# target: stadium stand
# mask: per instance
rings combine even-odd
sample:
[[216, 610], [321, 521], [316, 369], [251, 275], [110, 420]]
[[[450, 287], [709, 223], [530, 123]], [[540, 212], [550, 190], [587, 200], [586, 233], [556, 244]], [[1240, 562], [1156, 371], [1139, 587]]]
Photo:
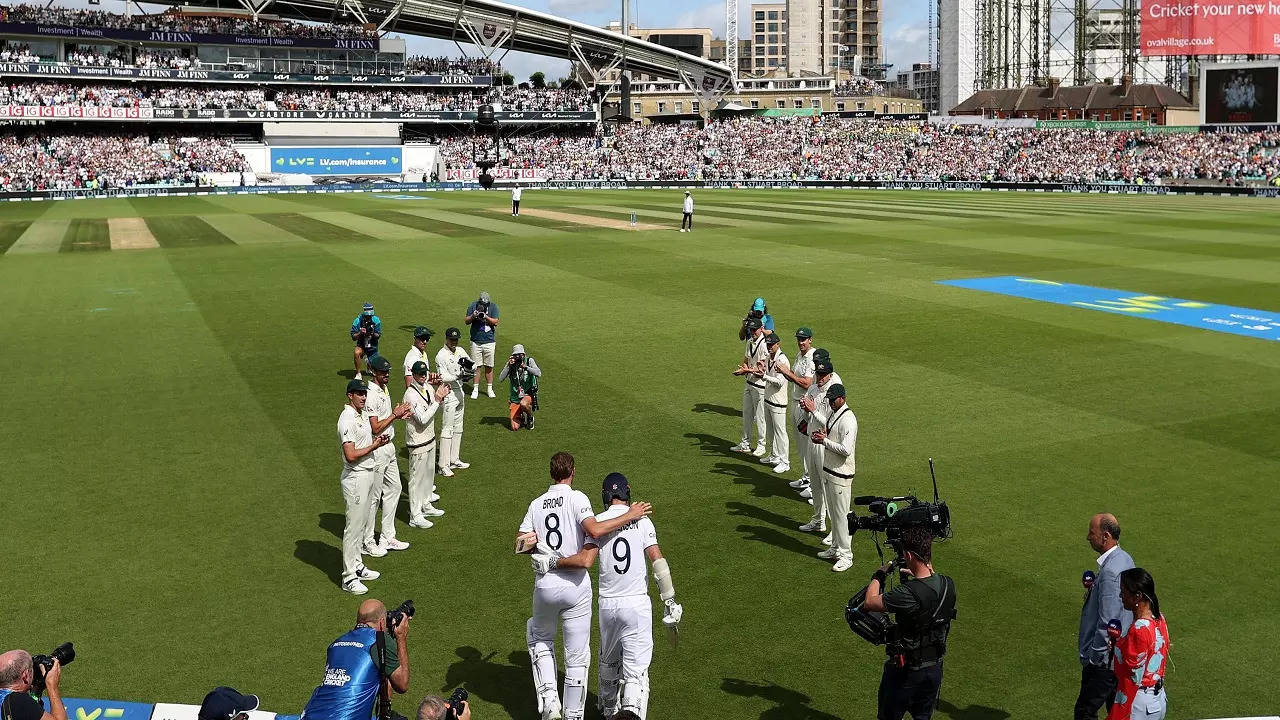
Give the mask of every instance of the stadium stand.
[[20, 4], [0, 9], [0, 22], [68, 25], [84, 28], [124, 29], [150, 31], [297, 37], [378, 38], [376, 29], [367, 29], [362, 25], [347, 23], [317, 24], [305, 24], [284, 20], [269, 20], [260, 18], [192, 15], [170, 10], [162, 13], [125, 15], [96, 10], [25, 4]]

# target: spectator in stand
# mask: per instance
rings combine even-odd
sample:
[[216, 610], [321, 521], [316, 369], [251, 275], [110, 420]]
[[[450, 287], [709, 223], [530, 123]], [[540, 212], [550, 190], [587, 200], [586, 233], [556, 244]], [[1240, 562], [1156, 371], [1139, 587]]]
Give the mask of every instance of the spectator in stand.
[[246, 17], [207, 16], [187, 13], [174, 9], [156, 14], [143, 14], [127, 16], [103, 11], [38, 5], [19, 4], [5, 10], [5, 22], [53, 24], [92, 28], [127, 29], [154, 31], [293, 37], [332, 37], [377, 39], [377, 29], [354, 23], [308, 24], [282, 20], [255, 19]]

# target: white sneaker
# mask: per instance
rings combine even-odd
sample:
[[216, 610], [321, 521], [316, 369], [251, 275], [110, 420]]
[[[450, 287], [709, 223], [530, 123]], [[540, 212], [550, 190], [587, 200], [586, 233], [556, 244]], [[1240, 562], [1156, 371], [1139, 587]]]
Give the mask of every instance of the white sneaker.
[[342, 590], [355, 595], [362, 595], [368, 593], [368, 589], [359, 579], [353, 579], [342, 584]]
[[428, 529], [434, 526], [435, 524], [425, 518], [415, 518], [410, 520], [409, 526], [413, 528]]
[[396, 551], [408, 549], [410, 547], [410, 543], [394, 539], [384, 540], [382, 545], [385, 550], [392, 551]]
[[807, 499], [807, 503], [811, 506], [814, 504], [812, 499], [810, 498], [811, 499]]
[[820, 520], [810, 520], [809, 522], [798, 527], [799, 531], [812, 532], [825, 530], [823, 524]]
[[818, 558], [825, 559], [834, 559], [837, 555], [837, 551], [833, 548], [828, 548], [816, 554]]
[[753, 453], [752, 453], [754, 457], [760, 458], [764, 456], [766, 452], [765, 444], [758, 444]]
[[832, 533], [827, 533], [823, 539], [821, 544], [829, 546], [832, 544]]
[[365, 543], [362, 553], [374, 557], [382, 557], [388, 554], [386, 550], [376, 543]]
[[490, 398], [495, 398], [496, 396], [495, 394], [492, 386], [488, 386], [487, 389], [487, 396]]
[[429, 504], [440, 500], [438, 493], [433, 492], [426, 502]]
[[431, 503], [427, 503], [423, 508], [423, 515], [427, 517], [438, 517], [444, 515], [446, 511], [434, 507]]
[[445, 465], [447, 466], [442, 466], [437, 469], [437, 475], [444, 477], [450, 477], [454, 476], [454, 474], [449, 466]]
[[849, 569], [852, 565], [852, 558], [847, 556], [839, 557], [831, 568], [833, 572], [843, 572]]
[[799, 495], [803, 498], [808, 499], [812, 499], [813, 496], [811, 487], [806, 486], [800, 491]]
[[372, 570], [362, 565], [356, 572], [356, 576], [358, 580], [374, 580], [380, 578], [380, 572]]
[[479, 397], [479, 393], [478, 386], [473, 386], [473, 390], [470, 396], [471, 399], [476, 399]]
[[780, 461], [776, 456], [771, 453], [760, 459], [762, 464], [771, 465], [775, 464]]
[[808, 476], [803, 476], [799, 479], [791, 482], [790, 481], [789, 486], [798, 490], [808, 487], [810, 483]]
[[747, 453], [751, 452], [751, 445], [747, 442], [742, 442], [730, 448], [732, 451], [742, 453]]
[[459, 460], [455, 460], [451, 463], [451, 467], [455, 469], [465, 469], [470, 467], [470, 464]]
[[773, 468], [773, 472], [777, 474], [783, 474], [789, 472], [790, 469], [789, 462], [784, 460], [777, 463]]

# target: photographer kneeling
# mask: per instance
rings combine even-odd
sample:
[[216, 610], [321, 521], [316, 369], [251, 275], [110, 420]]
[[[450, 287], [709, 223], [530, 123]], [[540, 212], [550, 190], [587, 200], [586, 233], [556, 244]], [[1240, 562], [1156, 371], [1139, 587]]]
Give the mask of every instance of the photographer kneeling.
[[509, 415], [510, 427], [513, 432], [523, 427], [534, 429], [534, 413], [538, 408], [538, 386], [541, 371], [533, 357], [526, 355], [523, 345], [515, 344], [508, 361], [499, 374], [498, 381], [510, 378]]
[[[61, 660], [54, 656], [50, 665], [37, 667], [29, 653], [23, 650], [13, 650], [0, 655], [0, 716], [6, 720], [67, 720], [67, 712], [60, 693]], [[50, 712], [45, 712], [39, 699], [41, 683], [48, 692], [50, 703]]]
[[[408, 626], [413, 612], [412, 603], [407, 603], [389, 614], [381, 601], [371, 599], [363, 602], [359, 607], [356, 627], [333, 641], [328, 647], [325, 674], [321, 684], [313, 693], [302, 714], [306, 720], [369, 720], [374, 714], [375, 704], [381, 696], [385, 709], [377, 715], [385, 720], [390, 713], [390, 692], [405, 693], [409, 686], [409, 659], [407, 645]], [[389, 629], [392, 637], [386, 637]]]
[[885, 581], [894, 568], [893, 562], [877, 569], [868, 588], [861, 608], [863, 612], [886, 612], [895, 614], [895, 624], [886, 648], [888, 654], [879, 688], [877, 720], [899, 720], [909, 711], [914, 720], [926, 720], [931, 717], [938, 699], [950, 622], [955, 616], [955, 586], [951, 578], [934, 572], [931, 563], [932, 534], [927, 527], [909, 527], [902, 532], [902, 553], [911, 576], [888, 593], [883, 592]]

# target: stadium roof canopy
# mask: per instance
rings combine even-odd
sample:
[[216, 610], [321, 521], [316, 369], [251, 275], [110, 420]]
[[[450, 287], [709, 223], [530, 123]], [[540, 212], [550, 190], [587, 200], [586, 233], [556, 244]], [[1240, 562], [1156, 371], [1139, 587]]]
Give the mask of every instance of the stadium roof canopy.
[[722, 64], [591, 25], [493, 0], [155, 0], [164, 4], [183, 6], [192, 10], [236, 7], [256, 14], [266, 12], [292, 19], [322, 22], [353, 19], [378, 25], [380, 30], [473, 43], [486, 55], [512, 50], [579, 61], [592, 69], [598, 79], [607, 71], [624, 64], [629, 71], [685, 81], [692, 88], [709, 94], [733, 87], [730, 69]]

